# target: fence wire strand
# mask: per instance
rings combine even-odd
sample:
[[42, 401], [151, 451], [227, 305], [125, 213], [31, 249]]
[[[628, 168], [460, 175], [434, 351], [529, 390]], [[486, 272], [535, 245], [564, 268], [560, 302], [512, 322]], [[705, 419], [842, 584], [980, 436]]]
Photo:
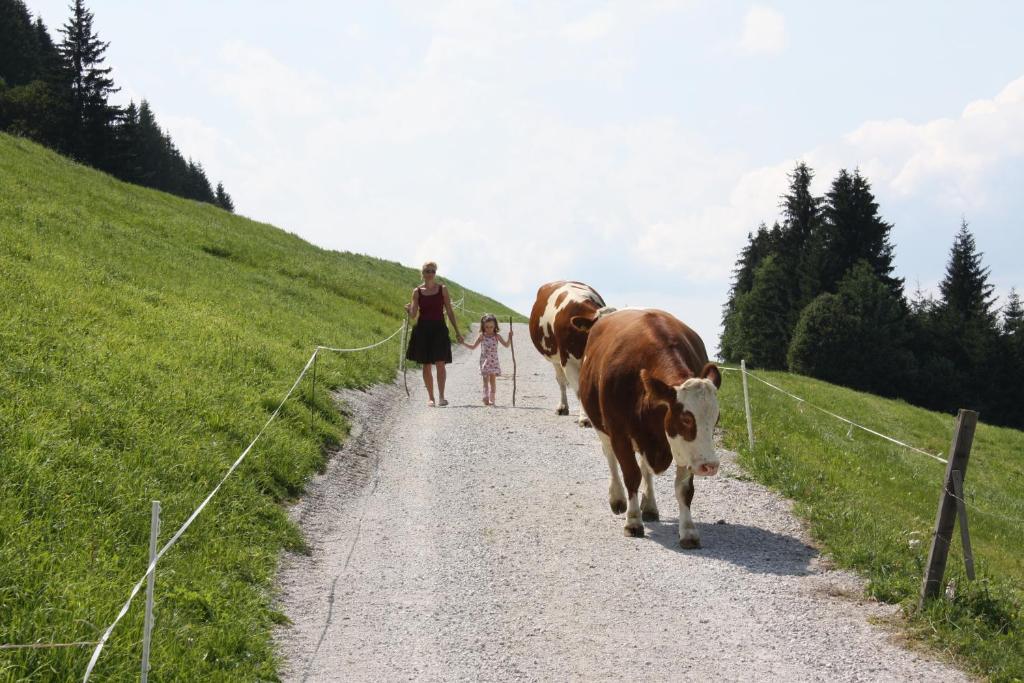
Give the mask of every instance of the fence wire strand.
[[[910, 450], [926, 456], [942, 463], [946, 464], [947, 460], [938, 455], [916, 447], [884, 434], [820, 407], [765, 380], [747, 370], [744, 374], [797, 401], [843, 422], [851, 426], [862, 430]], [[722, 367], [723, 370], [738, 372], [744, 372], [738, 368]]]
[[[799, 402], [822, 412], [855, 427], [943, 463], [948, 464], [947, 460], [941, 457], [905, 443], [852, 421], [813, 404], [755, 375], [747, 370], [746, 375], [790, 397]], [[953, 498], [961, 502], [970, 509], [980, 514], [1000, 519], [1009, 522], [1024, 525], [1024, 518], [1012, 516], [984, 509], [967, 500], [956, 495], [954, 491], [947, 488], [947, 493]], [[741, 368], [726, 366], [719, 366], [722, 370], [734, 372], [742, 372]]]
[[90, 646], [96, 645], [98, 641], [79, 641], [81, 642], [59, 643], [41, 643], [19, 644], [0, 644], [0, 650], [44, 649], [51, 649], [77, 647]]

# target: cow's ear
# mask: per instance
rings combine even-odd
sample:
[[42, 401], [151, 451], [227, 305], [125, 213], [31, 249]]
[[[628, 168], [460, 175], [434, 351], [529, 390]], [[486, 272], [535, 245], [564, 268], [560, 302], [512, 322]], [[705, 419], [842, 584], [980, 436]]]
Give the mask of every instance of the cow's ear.
[[654, 403], [661, 403], [670, 404], [676, 401], [677, 397], [674, 389], [662, 381], [654, 377], [645, 369], [641, 369], [640, 376], [646, 393]]
[[583, 316], [575, 316], [570, 319], [571, 326], [581, 332], [588, 333], [596, 321], [594, 318]]
[[704, 367], [700, 375], [701, 379], [710, 379], [716, 388], [720, 388], [722, 380], [719, 368], [714, 364], [709, 362]]

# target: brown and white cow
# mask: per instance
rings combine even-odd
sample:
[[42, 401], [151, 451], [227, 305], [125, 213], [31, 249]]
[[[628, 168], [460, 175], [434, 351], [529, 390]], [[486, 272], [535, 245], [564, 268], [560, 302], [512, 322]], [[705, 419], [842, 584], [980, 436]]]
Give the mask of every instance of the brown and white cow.
[[[532, 341], [539, 352], [552, 363], [560, 390], [560, 402], [555, 412], [560, 415], [569, 415], [566, 386], [570, 386], [578, 395], [580, 365], [587, 342], [587, 332], [571, 325], [572, 318], [593, 321], [613, 309], [608, 308], [600, 295], [589, 285], [573, 281], [556, 281], [540, 286], [530, 317], [529, 328]], [[578, 423], [582, 426], [590, 426], [585, 411], [581, 408]]]
[[[718, 472], [719, 461], [713, 442], [713, 430], [719, 416], [717, 392], [722, 380], [717, 366], [709, 362], [702, 338], [671, 314], [655, 309], [625, 309], [602, 317], [595, 322], [587, 316], [572, 319], [572, 325], [590, 333], [580, 373], [579, 397], [600, 438], [610, 471], [609, 503], [614, 513], [626, 512], [625, 535], [644, 536], [643, 520], [659, 519], [652, 478], [675, 464], [675, 491], [679, 506], [679, 537], [682, 548], [700, 548], [700, 538], [689, 511], [694, 492], [693, 476], [712, 476]], [[642, 478], [644, 486], [642, 502], [638, 503], [637, 494]]]

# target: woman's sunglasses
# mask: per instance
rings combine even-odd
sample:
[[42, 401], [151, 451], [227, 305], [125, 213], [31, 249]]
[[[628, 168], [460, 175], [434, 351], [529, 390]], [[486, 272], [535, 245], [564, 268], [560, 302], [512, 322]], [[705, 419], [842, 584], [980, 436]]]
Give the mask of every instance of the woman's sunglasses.
[[426, 269], [422, 271], [425, 274], [434, 274], [436, 271], [432, 269]]

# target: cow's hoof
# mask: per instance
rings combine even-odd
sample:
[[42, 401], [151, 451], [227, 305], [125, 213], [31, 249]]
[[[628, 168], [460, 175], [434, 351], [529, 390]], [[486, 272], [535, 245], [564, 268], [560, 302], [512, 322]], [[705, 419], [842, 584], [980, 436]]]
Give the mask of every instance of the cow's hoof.
[[589, 428], [593, 426], [589, 418], [582, 418], [578, 420], [578, 427]]
[[659, 521], [660, 517], [659, 513], [656, 509], [652, 511], [642, 511], [641, 516], [643, 521], [648, 522]]
[[702, 547], [701, 542], [699, 538], [681, 538], [679, 542], [681, 548], [686, 549], [698, 549]]
[[613, 513], [617, 515], [622, 514], [627, 511], [627, 505], [626, 501], [622, 500], [609, 500], [610, 507]]
[[624, 528], [624, 535], [628, 537], [642, 537], [646, 534], [642, 524], [630, 525], [627, 524]]
[[568, 407], [560, 407], [556, 408], [556, 414], [561, 416], [565, 416], [569, 415], [569, 412]]

